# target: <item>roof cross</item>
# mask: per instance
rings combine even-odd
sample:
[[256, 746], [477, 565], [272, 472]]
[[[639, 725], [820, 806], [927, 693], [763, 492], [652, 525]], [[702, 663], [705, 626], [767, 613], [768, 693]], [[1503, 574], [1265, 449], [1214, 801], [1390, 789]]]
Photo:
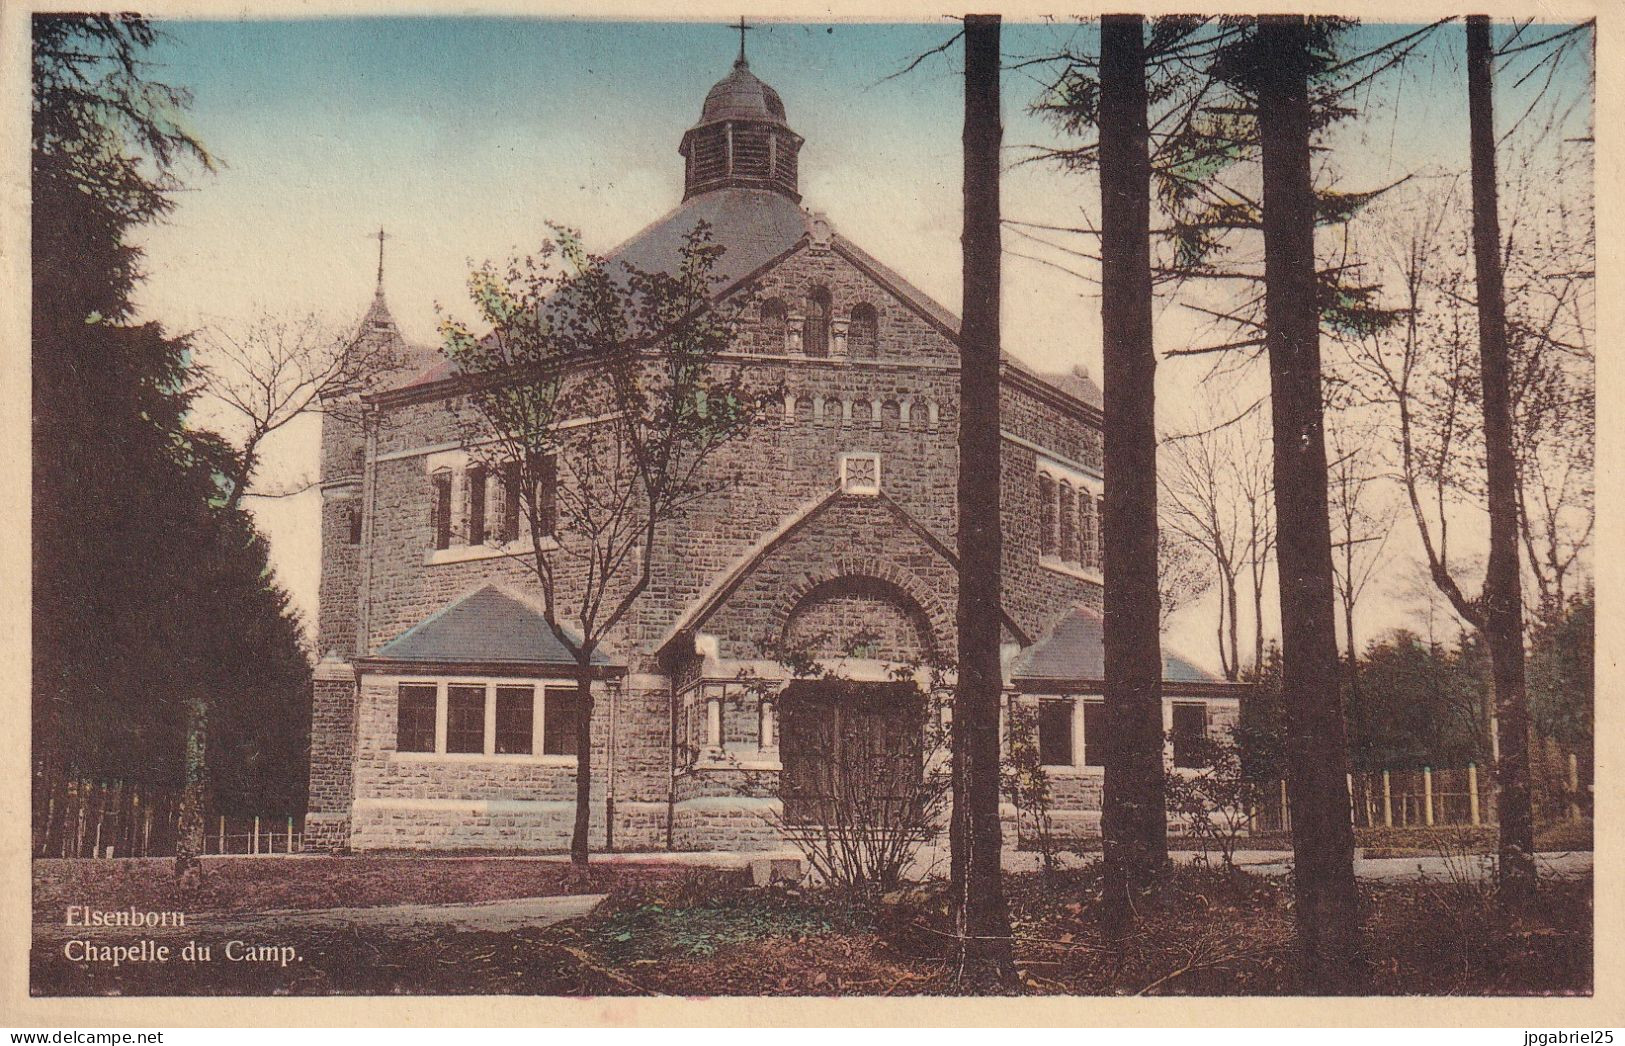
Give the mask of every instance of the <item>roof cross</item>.
[[368, 234], [370, 238], [376, 238], [379, 243], [377, 278], [378, 290], [382, 291], [384, 262], [384, 241], [389, 237], [381, 225], [377, 232], [373, 234]]
[[741, 16], [737, 25], [730, 25], [729, 28], [733, 29], [737, 29], [740, 35], [740, 47], [738, 63], [742, 65], [747, 64], [745, 52], [746, 32], [757, 27], [746, 24], [744, 17]]

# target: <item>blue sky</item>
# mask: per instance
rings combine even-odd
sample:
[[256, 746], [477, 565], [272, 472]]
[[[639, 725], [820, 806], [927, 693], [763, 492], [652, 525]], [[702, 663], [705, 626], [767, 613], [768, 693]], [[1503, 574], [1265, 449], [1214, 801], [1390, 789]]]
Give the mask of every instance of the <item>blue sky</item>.
[[[144, 233], [149, 278], [138, 295], [145, 314], [179, 331], [261, 310], [322, 314], [335, 324], [353, 325], [372, 296], [377, 244], [367, 236], [381, 224], [390, 231], [386, 284], [392, 308], [409, 340], [433, 342], [436, 302], [461, 310], [468, 264], [534, 248], [550, 220], [582, 228], [590, 247], [605, 251], [679, 202], [683, 182], [677, 142], [737, 53], [738, 35], [724, 25], [495, 18], [372, 18], [294, 21], [166, 22], [156, 75], [194, 91], [191, 126], [225, 165], [218, 174], [193, 176], [171, 220]], [[807, 139], [801, 158], [803, 205], [827, 212], [834, 225], [950, 308], [958, 308], [961, 90], [957, 47], [899, 78], [885, 79], [953, 34], [954, 25], [798, 24], [756, 20], [747, 45], [753, 71], [781, 92], [791, 125]], [[1361, 100], [1366, 115], [1337, 131], [1335, 158], [1348, 187], [1375, 187], [1408, 170], [1466, 166], [1462, 28], [1444, 27], [1402, 75], [1388, 77]], [[1005, 340], [1008, 350], [1047, 370], [1081, 364], [1099, 374], [1099, 305], [1091, 286], [1050, 267], [1011, 256], [1005, 268]], [[317, 505], [313, 494], [258, 504], [280, 575], [309, 617], [315, 605]], [[1012, 168], [1003, 185], [1006, 217], [1069, 225], [1098, 205], [1094, 179], [1027, 164]], [[1012, 68], [1005, 77], [1006, 144], [1015, 160], [1025, 144], [1053, 141], [1049, 128], [1029, 114], [1041, 72]], [[1011, 59], [1052, 51], [1065, 42], [1092, 53], [1093, 29], [1074, 25], [1005, 25], [1004, 47]], [[264, 474], [271, 488], [314, 474], [315, 425], [302, 425], [279, 436]], [[1178, 417], [1201, 370], [1170, 363], [1158, 379], [1165, 417]], [[1189, 341], [1195, 328], [1179, 309], [1158, 316], [1158, 339], [1163, 348]], [[1206, 611], [1196, 610], [1186, 648], [1199, 662], [1210, 645]], [[1362, 27], [1354, 48], [1401, 34], [1399, 26]], [[1567, 90], [1585, 82], [1589, 65], [1577, 60], [1561, 73]], [[1503, 98], [1501, 112], [1515, 112], [1529, 85]]]

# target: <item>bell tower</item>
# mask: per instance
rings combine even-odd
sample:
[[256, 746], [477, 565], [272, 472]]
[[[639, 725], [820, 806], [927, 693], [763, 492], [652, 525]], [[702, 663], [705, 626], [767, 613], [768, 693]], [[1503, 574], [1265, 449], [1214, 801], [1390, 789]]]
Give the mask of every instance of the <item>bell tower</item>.
[[707, 95], [699, 121], [685, 133], [678, 152], [685, 158], [685, 201], [706, 192], [726, 188], [751, 188], [771, 190], [799, 202], [798, 155], [803, 139], [789, 127], [780, 95], [752, 73], [745, 55], [744, 34], [749, 27], [740, 22], [740, 52], [729, 74], [716, 84]]

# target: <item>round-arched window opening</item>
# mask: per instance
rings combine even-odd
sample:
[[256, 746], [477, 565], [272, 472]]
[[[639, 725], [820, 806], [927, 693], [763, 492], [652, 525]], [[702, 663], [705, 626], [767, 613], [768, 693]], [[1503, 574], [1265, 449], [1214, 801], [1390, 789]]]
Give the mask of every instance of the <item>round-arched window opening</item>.
[[815, 287], [809, 292], [806, 301], [803, 337], [803, 351], [808, 357], [828, 357], [831, 308], [830, 292], [824, 287]]
[[767, 354], [783, 354], [786, 350], [788, 327], [788, 311], [784, 302], [777, 298], [769, 298], [760, 304], [760, 318], [763, 349]]
[[848, 332], [848, 353], [852, 358], [873, 359], [879, 355], [878, 340], [878, 315], [874, 306], [868, 303], [860, 303], [852, 308]]

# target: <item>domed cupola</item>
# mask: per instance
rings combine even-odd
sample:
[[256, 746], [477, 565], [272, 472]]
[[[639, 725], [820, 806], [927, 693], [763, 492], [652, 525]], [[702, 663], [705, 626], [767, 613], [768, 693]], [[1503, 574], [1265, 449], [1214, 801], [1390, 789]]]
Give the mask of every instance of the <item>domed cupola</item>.
[[770, 189], [799, 202], [797, 156], [803, 139], [789, 128], [779, 94], [752, 73], [742, 50], [730, 73], [709, 90], [699, 122], [685, 133], [679, 150], [686, 162], [684, 201], [715, 189], [734, 187]]

